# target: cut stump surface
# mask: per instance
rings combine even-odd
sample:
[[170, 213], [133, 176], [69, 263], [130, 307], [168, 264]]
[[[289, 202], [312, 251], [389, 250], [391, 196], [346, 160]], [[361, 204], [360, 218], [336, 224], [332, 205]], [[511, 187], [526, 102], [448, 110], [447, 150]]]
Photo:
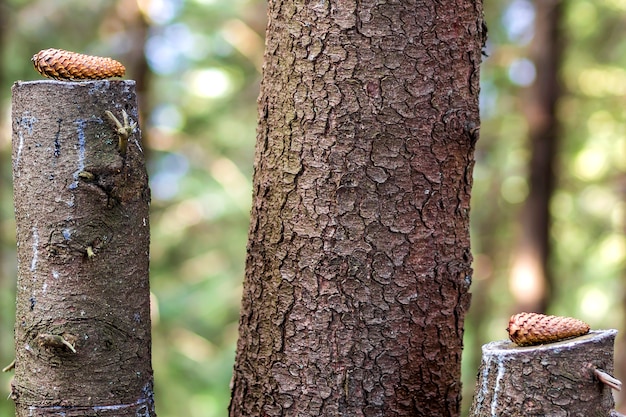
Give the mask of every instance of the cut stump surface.
[[471, 417], [488, 416], [529, 417], [538, 416], [569, 417], [610, 416], [615, 403], [610, 388], [601, 383], [594, 375], [594, 369], [600, 369], [610, 374], [613, 374], [613, 345], [617, 330], [598, 330], [576, 338], [538, 346], [520, 347], [508, 340], [488, 343], [482, 347], [482, 360], [478, 376], [478, 381], [470, 412]]

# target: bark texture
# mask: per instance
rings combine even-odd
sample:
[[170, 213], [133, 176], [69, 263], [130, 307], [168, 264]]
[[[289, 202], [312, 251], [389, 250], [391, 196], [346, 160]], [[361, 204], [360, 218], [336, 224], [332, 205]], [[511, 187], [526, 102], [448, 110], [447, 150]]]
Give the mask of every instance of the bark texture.
[[17, 308], [15, 328], [16, 360], [12, 397], [16, 401], [16, 417], [81, 416], [154, 416], [152, 384], [148, 266], [149, 232], [148, 212], [150, 196], [138, 129], [130, 136], [126, 156], [120, 152], [114, 126], [104, 114], [109, 110], [123, 123], [122, 111], [126, 111], [132, 121], [138, 120], [134, 81], [99, 81], [79, 83], [71, 82], [41, 81], [37, 82], [19, 82], [14, 85], [12, 106], [14, 199], [17, 228], [18, 260]]
[[588, 417], [592, 416], [607, 417], [613, 412], [614, 403], [610, 388], [599, 381], [594, 374], [595, 368], [613, 374], [613, 345], [617, 330], [593, 331], [586, 335], [574, 339], [533, 347], [519, 347], [508, 341], [493, 342], [483, 346], [483, 354], [476, 391], [470, 413], [470, 417], [496, 416], [509, 417], [552, 416]]
[[471, 261], [468, 225], [474, 146], [478, 132], [479, 68], [483, 36], [481, 2], [347, 1], [322, 2], [270, 1], [264, 73], [259, 102], [259, 123], [255, 161], [254, 192], [239, 338], [230, 411], [230, 416], [375, 416], [458, 416], [460, 400], [460, 365], [464, 317], [469, 304]]

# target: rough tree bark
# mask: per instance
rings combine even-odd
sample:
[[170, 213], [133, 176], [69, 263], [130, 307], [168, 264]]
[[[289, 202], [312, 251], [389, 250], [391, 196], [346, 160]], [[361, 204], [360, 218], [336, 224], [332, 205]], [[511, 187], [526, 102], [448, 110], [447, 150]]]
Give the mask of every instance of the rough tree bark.
[[124, 110], [130, 117], [130, 121], [138, 119], [134, 81], [61, 82], [60, 81], [17, 82], [13, 88], [13, 164], [15, 209], [17, 228], [18, 260], [17, 306], [15, 330], [16, 350], [15, 376], [11, 396], [15, 400], [17, 417], [80, 416], [154, 416], [152, 384], [148, 266], [149, 232], [148, 212], [150, 196], [138, 129], [130, 136], [126, 153], [120, 151], [119, 138], [104, 111], [110, 111], [122, 122]]
[[468, 226], [474, 147], [478, 131], [479, 69], [483, 36], [481, 1], [410, 2], [354, 1], [309, 2], [270, 1], [264, 73], [259, 102], [259, 120], [247, 265], [230, 411], [230, 416], [406, 416], [410, 415], [457, 416], [460, 402], [460, 365], [464, 317], [468, 307], [471, 259]]
[[493, 342], [483, 346], [483, 355], [477, 387], [470, 413], [471, 417], [495, 416], [510, 417], [555, 416], [588, 417], [592, 416], [607, 417], [616, 413], [613, 409], [614, 403], [610, 387], [601, 383], [594, 371], [598, 369], [609, 373], [613, 373], [613, 344], [617, 330], [592, 331], [585, 336], [541, 346], [519, 347], [508, 341]]

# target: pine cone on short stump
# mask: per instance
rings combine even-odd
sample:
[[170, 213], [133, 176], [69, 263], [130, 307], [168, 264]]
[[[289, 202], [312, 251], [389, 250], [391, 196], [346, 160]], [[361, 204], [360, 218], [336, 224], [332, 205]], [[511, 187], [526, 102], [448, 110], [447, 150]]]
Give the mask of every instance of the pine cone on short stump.
[[590, 329], [589, 325], [580, 320], [568, 317], [550, 316], [537, 313], [519, 313], [511, 317], [507, 329], [510, 340], [520, 346], [524, 346], [554, 342], [565, 339], [580, 336], [588, 333]]

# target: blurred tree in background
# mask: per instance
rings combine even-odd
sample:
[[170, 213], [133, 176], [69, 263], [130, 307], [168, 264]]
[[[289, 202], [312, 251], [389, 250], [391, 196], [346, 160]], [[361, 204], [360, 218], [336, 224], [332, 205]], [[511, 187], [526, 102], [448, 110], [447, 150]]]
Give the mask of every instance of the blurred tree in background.
[[[554, 47], [552, 39], [544, 44], [533, 42], [537, 31], [546, 29], [537, 25], [543, 5], [561, 3], [561, 18], [552, 30], [558, 31], [560, 63], [556, 71], [561, 89], [555, 108], [558, 147], [554, 156], [554, 179], [545, 178], [546, 182], [554, 181], [554, 190], [549, 201], [549, 256], [546, 271], [551, 277], [551, 292], [540, 304], [549, 313], [575, 316], [588, 322], [594, 328], [624, 328], [623, 284], [626, 243], [624, 232], [625, 213], [623, 172], [626, 167], [626, 152], [624, 96], [626, 92], [626, 61], [623, 20], [626, 15], [626, 2], [622, 0], [606, 0], [595, 2], [576, 0], [550, 2], [522, 0], [511, 0], [504, 2], [487, 2], [485, 8], [490, 37], [482, 72], [481, 113], [482, 117], [481, 138], [478, 144], [472, 210], [472, 234], [474, 261], [473, 303], [467, 320], [464, 359], [466, 403], [472, 393], [481, 345], [490, 340], [505, 338], [505, 323], [524, 291], [538, 291], [531, 283], [541, 282], [532, 265], [520, 263], [517, 253], [521, 224], [517, 222], [529, 195], [531, 174], [529, 170], [532, 153], [529, 113], [538, 111], [527, 97], [534, 84], [546, 75], [539, 48]], [[526, 278], [517, 281], [527, 286], [515, 286], [511, 269], [514, 264], [519, 268], [526, 268]], [[618, 363], [624, 360], [618, 355], [623, 349], [623, 342], [616, 350]], [[623, 379], [626, 375], [618, 369], [617, 376]]]
[[[10, 166], [10, 87], [14, 81], [39, 79], [29, 60], [38, 50], [53, 47], [114, 57], [128, 66], [128, 78], [137, 79], [142, 102], [144, 141], [148, 154], [153, 196], [152, 213], [151, 278], [154, 303], [153, 353], [157, 410], [160, 417], [207, 417], [227, 415], [245, 256], [256, 123], [256, 101], [263, 55], [266, 3], [260, 0], [0, 0], [0, 368], [12, 361], [15, 288], [15, 245]], [[565, 41], [559, 73], [563, 91], [555, 107], [560, 129], [555, 165], [554, 191], [550, 200], [549, 264], [553, 290], [544, 305], [548, 313], [573, 315], [590, 323], [593, 328], [617, 328], [624, 334], [625, 265], [626, 189], [626, 35], [626, 0], [564, 0], [559, 29]], [[531, 0], [485, 1], [485, 9], [490, 38], [482, 71], [481, 109], [483, 122], [477, 147], [471, 215], [474, 262], [473, 302], [466, 324], [463, 370], [465, 404], [471, 401], [482, 343], [506, 337], [504, 329], [516, 302], [509, 280], [520, 234], [521, 212], [529, 192], [530, 130], [526, 97], [540, 70], [531, 51], [537, 11]], [[13, 406], [8, 397], [11, 374], [0, 374], [0, 417], [13, 416]], [[626, 367], [623, 344], [617, 347], [616, 361]], [[626, 369], [615, 376], [626, 380]]]

